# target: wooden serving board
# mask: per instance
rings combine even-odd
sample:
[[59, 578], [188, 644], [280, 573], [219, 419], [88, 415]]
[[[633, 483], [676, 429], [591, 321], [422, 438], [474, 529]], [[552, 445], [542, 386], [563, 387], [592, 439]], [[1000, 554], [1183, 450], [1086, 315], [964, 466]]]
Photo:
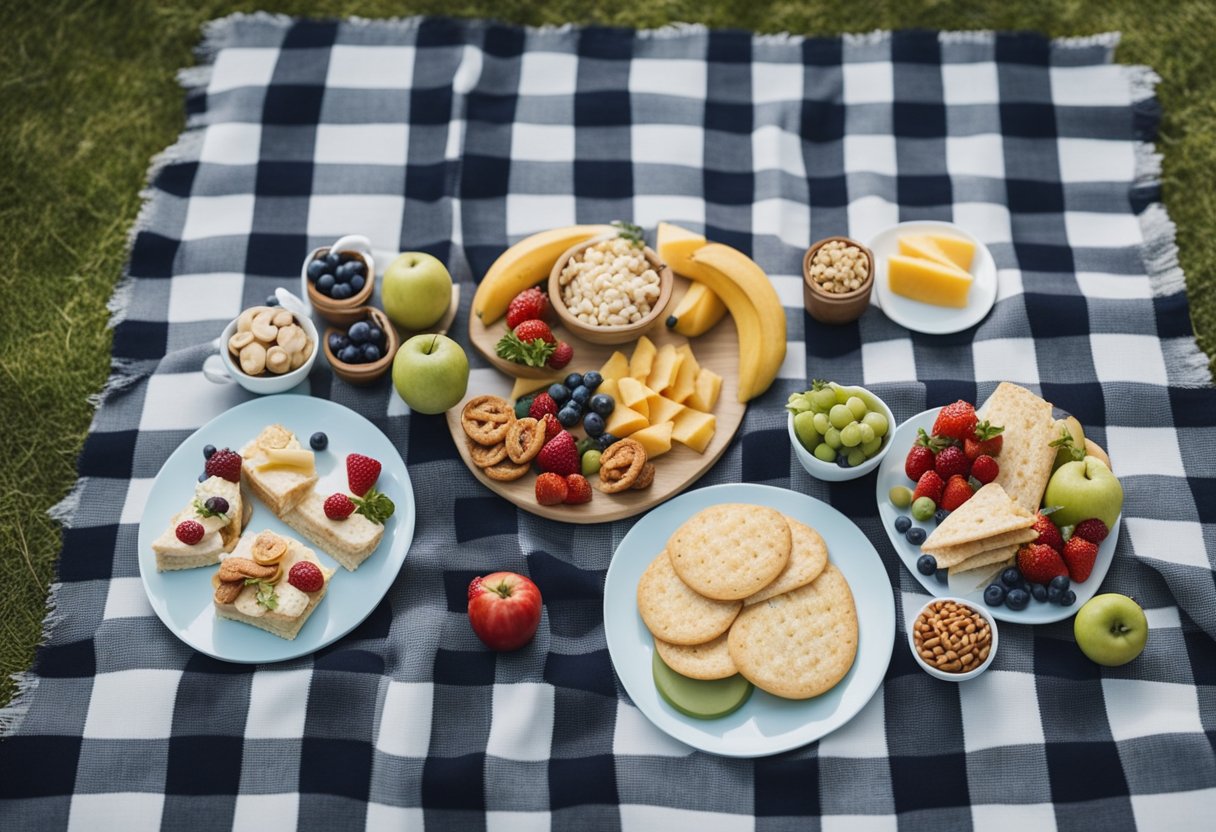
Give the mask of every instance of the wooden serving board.
[[[468, 454], [467, 439], [460, 422], [461, 412], [468, 399], [488, 393], [508, 399], [515, 377], [493, 370], [473, 371], [465, 399], [445, 413], [448, 426], [461, 457], [477, 479], [488, 488], [523, 509], [537, 515], [564, 522], [582, 524], [606, 522], [637, 515], [680, 493], [709, 469], [719, 459], [740, 426], [747, 405], [738, 401], [738, 347], [736, 326], [728, 314], [708, 332], [692, 340], [671, 331], [664, 324], [665, 315], [645, 334], [659, 347], [669, 342], [678, 346], [688, 342], [699, 364], [723, 376], [722, 390], [715, 408], [716, 430], [703, 455], [673, 440], [671, 451], [654, 459], [656, 469], [655, 480], [648, 489], [607, 495], [596, 488], [598, 477], [590, 477], [594, 497], [588, 504], [541, 506], [535, 501], [535, 472], [510, 483], [491, 480], [472, 462]], [[553, 327], [556, 336], [572, 345], [575, 354], [569, 366], [552, 374], [563, 377], [570, 372], [598, 371], [616, 349], [630, 357], [636, 342], [614, 345], [595, 345], [573, 336], [560, 326]], [[508, 373], [517, 366], [494, 356], [494, 345], [506, 328], [501, 320], [487, 329], [475, 315], [470, 315], [470, 341], [476, 349]], [[670, 308], [674, 308], [690, 284], [687, 280], [676, 275]], [[579, 425], [571, 430], [577, 439], [585, 435]]]

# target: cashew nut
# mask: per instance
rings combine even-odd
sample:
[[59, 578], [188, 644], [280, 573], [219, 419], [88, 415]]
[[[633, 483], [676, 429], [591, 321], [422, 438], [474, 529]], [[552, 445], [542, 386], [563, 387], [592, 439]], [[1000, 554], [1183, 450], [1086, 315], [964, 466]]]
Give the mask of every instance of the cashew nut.
[[294, 352], [298, 350], [292, 346], [296, 339], [296, 333], [302, 332], [300, 327], [293, 324], [284, 325], [279, 327], [276, 339], [277, 344], [289, 352]]
[[278, 327], [272, 323], [273, 315], [273, 310], [268, 309], [253, 318], [251, 325], [251, 330], [255, 338], [263, 342], [270, 343], [275, 341], [278, 331]]
[[234, 355], [239, 354], [242, 349], [254, 340], [252, 333], [248, 331], [240, 331], [230, 337], [228, 344], [228, 348]]
[[266, 367], [267, 357], [267, 351], [261, 343], [254, 341], [242, 348], [239, 354], [239, 358], [242, 371], [251, 376], [260, 375]]
[[276, 326], [283, 327], [294, 323], [294, 317], [290, 311], [285, 309], [281, 309], [272, 317], [272, 323]]
[[265, 368], [272, 373], [279, 374], [287, 372], [290, 368], [290, 354], [281, 347], [276, 345], [269, 348], [265, 354]]
[[304, 347], [298, 351], [291, 354], [291, 369], [294, 370], [302, 366], [306, 362], [312, 351], [312, 340], [305, 338]]

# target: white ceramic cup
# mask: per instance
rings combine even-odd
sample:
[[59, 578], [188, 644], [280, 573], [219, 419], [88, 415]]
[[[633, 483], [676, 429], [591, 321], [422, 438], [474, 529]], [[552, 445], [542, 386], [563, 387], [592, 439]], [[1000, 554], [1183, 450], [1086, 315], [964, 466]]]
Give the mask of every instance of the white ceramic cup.
[[282, 287], [275, 291], [282, 306], [293, 313], [297, 324], [301, 326], [312, 343], [311, 353], [300, 367], [280, 375], [269, 373], [259, 376], [251, 376], [242, 371], [227, 347], [228, 341], [236, 331], [238, 319], [234, 318], [224, 329], [215, 344], [217, 352], [207, 357], [202, 368], [203, 376], [213, 383], [224, 384], [235, 382], [248, 391], [260, 395], [283, 393], [295, 387], [307, 378], [321, 349], [318, 332], [314, 323], [300, 299]]
[[[922, 670], [935, 678], [950, 682], [963, 682], [973, 679], [986, 671], [995, 659], [999, 642], [999, 635], [996, 620], [985, 606], [953, 596], [943, 596], [930, 599], [918, 609], [916, 613], [909, 621], [907, 628], [907, 639], [909, 647], [915, 660]], [[942, 601], [952, 601], [973, 610], [981, 615], [988, 622], [991, 632], [991, 639], [988, 657], [980, 664], [967, 672], [949, 672], [943, 671], [927, 663], [919, 654], [916, 648], [913, 627], [918, 617], [933, 604]]]

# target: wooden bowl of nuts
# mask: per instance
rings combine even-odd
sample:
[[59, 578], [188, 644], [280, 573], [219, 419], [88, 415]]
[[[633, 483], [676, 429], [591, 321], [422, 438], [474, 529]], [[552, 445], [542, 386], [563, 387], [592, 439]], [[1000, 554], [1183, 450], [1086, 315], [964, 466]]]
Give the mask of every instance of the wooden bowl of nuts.
[[985, 607], [954, 597], [939, 597], [931, 600], [923, 606], [908, 629], [909, 646], [918, 664], [929, 674], [944, 681], [959, 682], [970, 680], [984, 672], [993, 662], [998, 646], [998, 633], [996, 621]]
[[376, 307], [366, 306], [359, 309], [361, 316], [348, 326], [326, 328], [323, 344], [324, 352], [336, 375], [353, 385], [367, 385], [377, 380], [390, 369], [401, 342], [396, 329], [383, 311]]
[[621, 236], [590, 240], [569, 249], [558, 258], [549, 276], [548, 291], [551, 303], [564, 327], [579, 338], [594, 344], [620, 344], [635, 340], [662, 319], [672, 294], [674, 274], [653, 250]]
[[868, 306], [874, 279], [874, 258], [869, 248], [847, 237], [835, 236], [818, 241], [807, 250], [803, 261], [804, 291], [804, 303], [809, 314], [819, 322], [827, 324], [843, 324], [857, 320]]
[[306, 378], [316, 360], [318, 335], [314, 323], [306, 316], [298, 316], [283, 307], [255, 306], [245, 310], [225, 327], [219, 339], [220, 349], [219, 353], [225, 373], [213, 372], [205, 365], [204, 374], [212, 381], [235, 381], [249, 391], [258, 394], [273, 394], [290, 390]]

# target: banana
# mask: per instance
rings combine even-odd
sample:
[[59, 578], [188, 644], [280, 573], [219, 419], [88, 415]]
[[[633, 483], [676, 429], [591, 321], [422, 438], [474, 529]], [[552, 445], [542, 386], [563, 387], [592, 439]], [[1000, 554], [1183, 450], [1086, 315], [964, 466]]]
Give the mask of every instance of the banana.
[[576, 225], [537, 233], [521, 240], [504, 251], [489, 268], [478, 287], [472, 303], [473, 312], [481, 319], [484, 325], [488, 325], [505, 315], [511, 300], [520, 292], [539, 283], [547, 277], [558, 257], [568, 249], [591, 238], [604, 234], [615, 234], [618, 230], [609, 225]]
[[660, 259], [670, 267], [677, 274], [686, 275], [690, 256], [696, 250], [704, 246], [708, 242], [704, 236], [672, 224], [660, 221], [657, 230], [657, 248]]
[[739, 377], [737, 397], [739, 402], [745, 402], [754, 396], [755, 380], [760, 374], [762, 354], [759, 345], [763, 338], [760, 319], [757, 310], [739, 285], [717, 269], [689, 259], [684, 266], [683, 274], [691, 280], [704, 284], [718, 295], [729, 310], [736, 325], [739, 348]]
[[726, 307], [722, 300], [703, 283], [694, 282], [689, 288], [674, 311], [667, 319], [666, 323], [669, 328], [687, 337], [695, 337], [705, 333], [720, 321], [727, 311]]

